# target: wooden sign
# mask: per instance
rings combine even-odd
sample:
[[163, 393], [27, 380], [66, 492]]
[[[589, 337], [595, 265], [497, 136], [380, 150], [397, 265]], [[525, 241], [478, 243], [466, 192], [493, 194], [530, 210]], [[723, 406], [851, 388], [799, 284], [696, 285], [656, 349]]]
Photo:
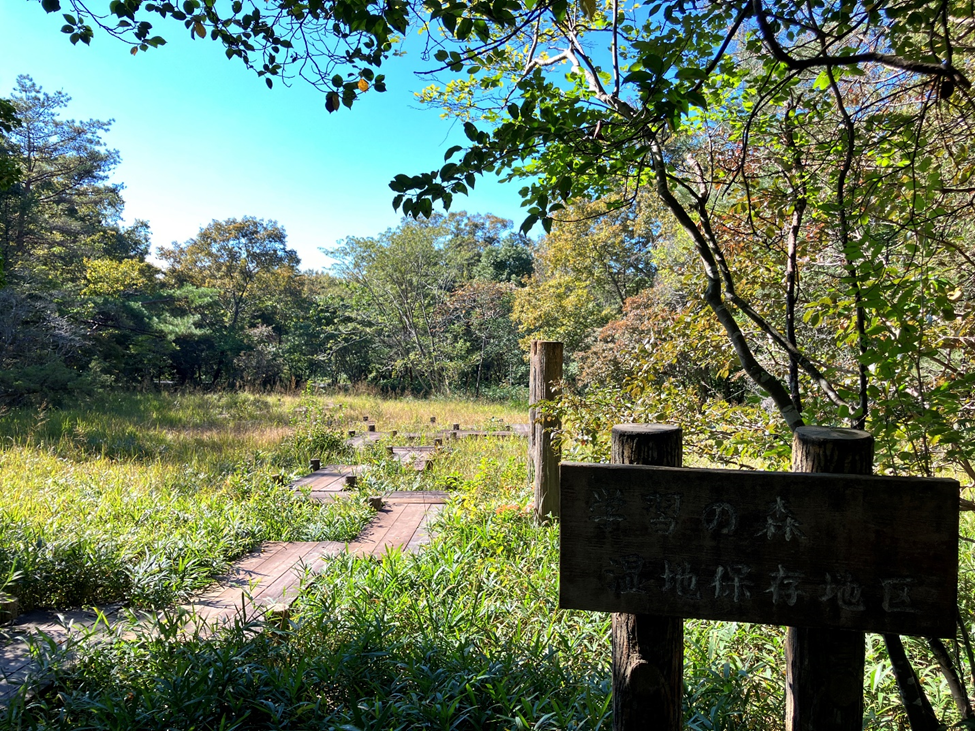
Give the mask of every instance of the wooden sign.
[[888, 633], [944, 637], [954, 636], [957, 593], [958, 483], [953, 480], [563, 463], [561, 467], [561, 509], [560, 607], [573, 609], [662, 615], [795, 626], [842, 628]]

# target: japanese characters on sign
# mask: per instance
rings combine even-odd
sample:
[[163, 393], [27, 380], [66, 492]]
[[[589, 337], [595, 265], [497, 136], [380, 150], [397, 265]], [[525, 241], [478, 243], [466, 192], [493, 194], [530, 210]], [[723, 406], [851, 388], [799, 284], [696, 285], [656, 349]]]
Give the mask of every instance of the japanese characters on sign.
[[808, 626], [824, 626], [926, 635], [953, 634], [957, 573], [957, 482], [946, 480], [784, 473], [739, 472], [632, 466], [584, 465], [562, 464], [562, 550], [561, 601], [563, 607]]

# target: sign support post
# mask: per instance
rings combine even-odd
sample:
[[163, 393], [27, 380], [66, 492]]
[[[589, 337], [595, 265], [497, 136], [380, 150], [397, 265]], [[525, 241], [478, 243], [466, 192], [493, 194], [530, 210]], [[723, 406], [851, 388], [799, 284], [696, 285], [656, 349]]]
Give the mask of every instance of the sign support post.
[[628, 425], [613, 428], [613, 464], [561, 463], [560, 608], [613, 613], [613, 689], [614, 729], [675, 731], [681, 727], [682, 618], [759, 623], [790, 627], [787, 650], [787, 728], [791, 731], [862, 729], [864, 632], [884, 633], [889, 643], [899, 635], [951, 638], [956, 630], [958, 562], [959, 484], [951, 479], [871, 476], [872, 437], [863, 431], [810, 428], [797, 429], [794, 472], [692, 469], [660, 465], [665, 454], [680, 465], [680, 430], [670, 426]]
[[[613, 711], [613, 731], [680, 731], [682, 723], [683, 622], [682, 618], [642, 614], [612, 613]], [[612, 463], [676, 467], [682, 467], [682, 431], [680, 427], [668, 425], [619, 425], [612, 429]]]
[[[863, 723], [863, 680], [865, 660], [865, 638], [863, 632], [833, 629], [788, 627], [786, 644], [786, 731], [810, 731], [829, 728], [838, 731], [861, 731]], [[874, 444], [873, 436], [865, 431], [808, 426], [795, 430], [793, 438], [792, 472], [868, 475], [872, 473]]]

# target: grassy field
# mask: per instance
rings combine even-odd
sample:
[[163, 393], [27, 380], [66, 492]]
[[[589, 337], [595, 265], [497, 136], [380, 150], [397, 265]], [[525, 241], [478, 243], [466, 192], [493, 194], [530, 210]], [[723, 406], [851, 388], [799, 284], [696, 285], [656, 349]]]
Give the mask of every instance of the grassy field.
[[[81, 642], [71, 660], [48, 658], [55, 686], [37, 698], [14, 704], [0, 724], [15, 729], [412, 729], [610, 729], [608, 615], [557, 609], [558, 528], [535, 526], [529, 504], [524, 440], [462, 440], [423, 474], [400, 469], [387, 461], [381, 448], [360, 456], [373, 464], [362, 490], [446, 489], [454, 496], [436, 524], [436, 540], [419, 555], [335, 559], [297, 602], [289, 625], [258, 632], [243, 623], [210, 640], [183, 636], [178, 618], [166, 615], [152, 627], [120, 628], [118, 640]], [[336, 514], [275, 487], [271, 474], [299, 475], [310, 457], [348, 461], [341, 437], [368, 415], [383, 429], [429, 430], [431, 414], [440, 422], [487, 428], [525, 420], [523, 407], [443, 401], [383, 401], [361, 397], [126, 397], [82, 411], [4, 416], [0, 480], [17, 482], [16, 495], [0, 497], [5, 522], [24, 535], [16, 545], [4, 532], [2, 546], [19, 545], [29, 560], [35, 553], [63, 573], [30, 580], [38, 597], [59, 597], [61, 582], [98, 586], [128, 603], [158, 605], [200, 583], [216, 567], [260, 539], [335, 535], [357, 528], [368, 514]], [[781, 729], [784, 685], [782, 629], [752, 625], [686, 621], [685, 718], [688, 729]], [[894, 731], [906, 726], [880, 637], [868, 636], [866, 728]], [[924, 686], [948, 724], [955, 716], [948, 690], [921, 641], [908, 640]], [[147, 596], [134, 589], [137, 565], [179, 563], [191, 545], [200, 570], [184, 581], [174, 565], [148, 572], [162, 588]], [[962, 560], [962, 589], [967, 606], [972, 574], [970, 544]], [[44, 549], [30, 549], [33, 535], [41, 537]], [[115, 567], [96, 580], [101, 563]], [[110, 583], [117, 575], [130, 577], [119, 587]], [[93, 575], [80, 581], [83, 566]]]

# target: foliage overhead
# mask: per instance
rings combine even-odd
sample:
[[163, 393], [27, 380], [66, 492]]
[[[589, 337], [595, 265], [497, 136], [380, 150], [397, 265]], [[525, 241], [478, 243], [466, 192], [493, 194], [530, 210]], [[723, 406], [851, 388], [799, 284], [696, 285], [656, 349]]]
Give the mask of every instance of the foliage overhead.
[[[455, 195], [467, 193], [483, 173], [524, 179], [525, 232], [539, 221], [547, 231], [572, 201], [613, 195], [621, 207], [650, 187], [692, 243], [704, 272], [704, 300], [733, 345], [747, 378], [769, 397], [791, 429], [805, 423], [802, 383], [808, 382], [838, 417], [862, 427], [877, 393], [870, 368], [897, 358], [898, 348], [921, 352], [908, 324], [927, 313], [907, 311], [907, 299], [892, 322], [881, 291], [892, 283], [913, 281], [917, 261], [933, 262], [960, 211], [970, 205], [971, 36], [975, 29], [972, 4], [945, 0], [688, 2], [672, 0], [646, 5], [630, 1], [426, 0], [423, 4], [286, 0], [183, 4], [115, 0], [105, 14], [90, 13], [79, 0], [72, 0], [64, 31], [87, 43], [95, 24], [143, 49], [162, 43], [151, 25], [158, 18], [176, 19], [194, 36], [208, 36], [265, 78], [303, 76], [325, 92], [328, 111], [353, 104], [371, 86], [381, 90], [378, 72], [404, 33], [423, 30], [425, 73], [433, 81], [420, 98], [463, 120], [469, 145], [448, 150], [444, 162], [428, 173], [395, 176], [393, 205], [411, 215], [429, 216], [438, 202], [449, 209]], [[853, 378], [825, 367], [813, 344], [799, 340], [801, 251], [810, 246], [811, 260], [840, 285], [826, 318], [849, 328], [840, 338], [854, 353]], [[749, 296], [742, 282], [755, 271], [745, 253], [759, 246], [780, 248], [781, 287]], [[918, 285], [926, 303], [952, 290], [933, 278]], [[882, 251], [896, 252], [883, 266], [877, 266]], [[43, 0], [49, 12], [60, 8], [59, 0]], [[731, 264], [735, 248], [741, 251], [738, 271]], [[899, 323], [884, 337], [887, 322]]]
[[[604, 194], [615, 177], [635, 182], [667, 162], [663, 149], [670, 135], [696, 109], [706, 109], [714, 89], [759, 89], [773, 95], [791, 80], [811, 75], [818, 79], [815, 95], [830, 96], [830, 79], [881, 68], [908, 75], [932, 87], [942, 100], [967, 99], [971, 84], [966, 69], [973, 25], [971, 4], [938, 0], [822, 1], [761, 0], [701, 3], [672, 0], [646, 5], [634, 2], [478, 0], [403, 2], [296, 0], [236, 0], [228, 5], [190, 0], [183, 3], [114, 0], [105, 11], [93, 11], [79, 0], [67, 0], [64, 31], [75, 42], [89, 43], [96, 25], [133, 45], [133, 53], [163, 44], [152, 23], [162, 19], [180, 22], [192, 36], [216, 40], [264, 79], [302, 77], [326, 92], [327, 109], [350, 106], [369, 88], [383, 89], [377, 71], [392, 53], [399, 37], [416, 27], [425, 29], [427, 73], [449, 72], [455, 77], [451, 86], [427, 94], [469, 120], [465, 127], [471, 146], [450, 151], [442, 168], [417, 176], [398, 176], [392, 185], [405, 212], [429, 215], [436, 200], [449, 206], [454, 194], [466, 193], [479, 174], [491, 172], [530, 176], [534, 181], [523, 191], [531, 222], [545, 221], [569, 199]], [[41, 0], [48, 13], [62, 10], [60, 0]], [[735, 63], [742, 51], [758, 59], [750, 64]], [[474, 123], [488, 121], [490, 131]]]

